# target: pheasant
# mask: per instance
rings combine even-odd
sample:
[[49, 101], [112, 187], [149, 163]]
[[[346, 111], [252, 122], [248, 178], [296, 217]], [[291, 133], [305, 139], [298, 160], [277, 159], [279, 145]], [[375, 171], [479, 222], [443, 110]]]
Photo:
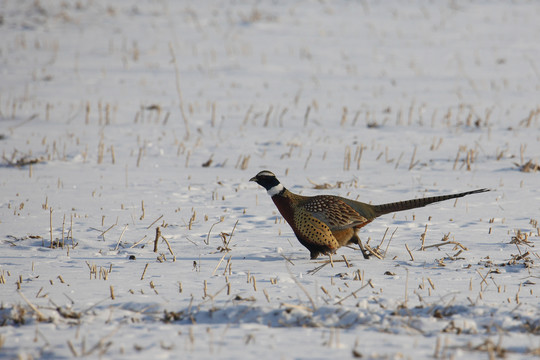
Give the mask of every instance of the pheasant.
[[291, 227], [301, 244], [309, 250], [311, 259], [316, 259], [320, 254], [331, 255], [339, 248], [350, 244], [358, 244], [363, 254], [364, 258], [368, 258], [370, 254], [363, 246], [357, 234], [358, 230], [371, 222], [376, 218], [385, 214], [417, 208], [433, 203], [461, 197], [472, 194], [482, 193], [490, 190], [485, 188], [454, 194], [422, 198], [377, 205], [372, 205], [337, 196], [329, 195], [305, 196], [294, 194], [285, 188], [271, 171], [265, 170], [260, 172], [249, 180], [255, 182], [265, 188], [283, 217]]

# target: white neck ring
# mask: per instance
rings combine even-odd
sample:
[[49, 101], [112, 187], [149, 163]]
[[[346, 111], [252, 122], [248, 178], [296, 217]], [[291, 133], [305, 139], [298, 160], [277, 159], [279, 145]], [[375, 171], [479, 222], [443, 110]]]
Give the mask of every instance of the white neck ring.
[[273, 187], [267, 190], [268, 195], [272, 196], [271, 197], [278, 194], [284, 190], [284, 188], [282, 184], [278, 184]]

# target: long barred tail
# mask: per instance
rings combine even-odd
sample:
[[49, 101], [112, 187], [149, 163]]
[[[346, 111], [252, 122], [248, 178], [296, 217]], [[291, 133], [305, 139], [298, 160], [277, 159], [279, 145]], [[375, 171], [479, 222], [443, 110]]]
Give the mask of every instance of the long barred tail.
[[415, 208], [423, 207], [430, 204], [451, 199], [463, 197], [468, 195], [490, 191], [490, 189], [483, 188], [471, 191], [455, 194], [438, 196], [415, 199], [397, 202], [378, 205], [374, 205], [373, 207], [378, 217], [379, 216], [390, 213], [407, 210]]

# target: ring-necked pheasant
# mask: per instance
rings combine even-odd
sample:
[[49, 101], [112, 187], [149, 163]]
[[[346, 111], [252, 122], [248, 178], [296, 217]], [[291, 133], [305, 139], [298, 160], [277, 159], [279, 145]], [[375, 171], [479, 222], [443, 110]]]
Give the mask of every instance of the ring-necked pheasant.
[[272, 172], [265, 169], [249, 180], [257, 183], [265, 188], [283, 217], [291, 227], [299, 241], [310, 251], [311, 259], [317, 258], [319, 254], [331, 255], [340, 247], [350, 244], [358, 244], [365, 258], [369, 258], [369, 254], [364, 248], [356, 232], [379, 216], [386, 214], [425, 206], [432, 203], [462, 197], [467, 195], [491, 191], [487, 189], [480, 189], [454, 194], [422, 198], [378, 205], [372, 205], [337, 196], [330, 195], [304, 196], [292, 193], [283, 186]]

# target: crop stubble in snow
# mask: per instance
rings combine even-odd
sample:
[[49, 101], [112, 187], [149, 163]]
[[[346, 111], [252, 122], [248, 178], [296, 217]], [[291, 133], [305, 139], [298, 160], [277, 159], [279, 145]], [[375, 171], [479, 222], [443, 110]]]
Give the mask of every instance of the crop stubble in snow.
[[[0, 358], [56, 358], [77, 356], [147, 358], [326, 358], [339, 356], [373, 358], [520, 358], [540, 355], [538, 240], [540, 126], [539, 93], [539, 8], [535, 3], [477, 2], [331, 2], [235, 3], [125, 2], [4, 1], [0, 4], [1, 58], [0, 107], [0, 143], [3, 158], [0, 170]], [[380, 218], [361, 231], [362, 240], [381, 254], [381, 259], [364, 260], [357, 249], [341, 248], [332, 265], [310, 260], [263, 190], [246, 180], [264, 168], [272, 169], [292, 191], [311, 195], [325, 192], [376, 203], [489, 187], [495, 191]]]

